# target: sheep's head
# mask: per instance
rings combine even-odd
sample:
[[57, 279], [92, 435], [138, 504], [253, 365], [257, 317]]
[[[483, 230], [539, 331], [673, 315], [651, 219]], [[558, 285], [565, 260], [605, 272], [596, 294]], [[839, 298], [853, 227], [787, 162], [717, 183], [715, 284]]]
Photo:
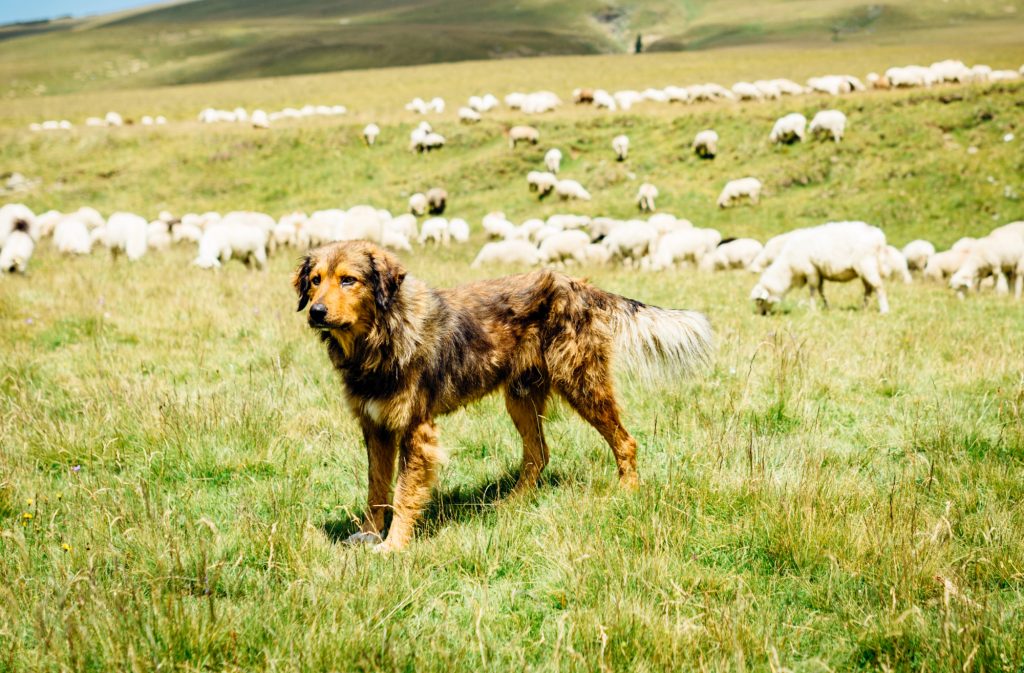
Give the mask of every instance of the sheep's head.
[[750, 300], [754, 301], [755, 307], [759, 315], [766, 315], [770, 312], [774, 305], [778, 304], [780, 300], [779, 296], [774, 295], [763, 285], [759, 283], [753, 289], [750, 296]]

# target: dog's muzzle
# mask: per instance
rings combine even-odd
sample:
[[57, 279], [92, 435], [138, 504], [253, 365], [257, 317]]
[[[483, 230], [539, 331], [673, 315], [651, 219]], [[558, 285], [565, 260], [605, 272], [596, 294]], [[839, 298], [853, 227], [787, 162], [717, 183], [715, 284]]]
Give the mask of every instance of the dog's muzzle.
[[322, 303], [316, 303], [311, 306], [309, 310], [309, 322], [311, 326], [318, 327], [324, 327], [328, 311], [326, 306]]

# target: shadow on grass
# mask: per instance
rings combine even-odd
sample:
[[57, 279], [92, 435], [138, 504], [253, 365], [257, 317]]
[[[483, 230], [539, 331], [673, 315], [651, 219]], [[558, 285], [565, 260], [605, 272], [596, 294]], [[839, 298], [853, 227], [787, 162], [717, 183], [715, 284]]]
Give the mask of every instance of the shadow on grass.
[[[417, 525], [416, 538], [428, 539], [448, 525], [462, 523], [488, 516], [494, 512], [496, 506], [512, 497], [512, 492], [519, 475], [519, 469], [508, 469], [496, 478], [473, 487], [465, 486], [456, 486], [444, 492], [434, 492]], [[333, 543], [343, 543], [351, 535], [357, 532], [366, 510], [359, 509], [353, 518], [327, 520], [319, 526]], [[537, 488], [557, 487], [566, 481], [564, 476], [552, 470], [546, 470], [541, 476]], [[386, 514], [385, 531], [390, 525], [391, 511]], [[532, 498], [531, 494], [524, 494], [519, 500]]]

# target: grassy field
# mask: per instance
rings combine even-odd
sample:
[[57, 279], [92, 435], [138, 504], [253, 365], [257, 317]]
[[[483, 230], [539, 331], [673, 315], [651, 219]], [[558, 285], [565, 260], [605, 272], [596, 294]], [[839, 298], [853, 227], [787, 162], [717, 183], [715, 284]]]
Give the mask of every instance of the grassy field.
[[[993, 44], [981, 36], [999, 31], [1017, 46], [1024, 27], [1024, 0], [945, 0], [938, 2], [898, 0], [870, 5], [857, 0], [777, 0], [752, 3], [742, 0], [518, 0], [392, 0], [372, 2], [325, 0], [205, 0], [150, 7], [97, 17], [44, 24], [0, 27], [0, 95], [6, 98], [88, 91], [99, 91], [429, 63], [574, 54], [617, 54], [633, 50], [636, 35], [642, 34], [647, 50], [666, 52], [770, 44], [802, 49], [840, 44], [869, 48], [884, 45], [961, 47], [966, 44]], [[943, 39], [943, 31], [956, 31]]]
[[[710, 315], [719, 339], [714, 367], [692, 380], [653, 388], [622, 382], [626, 424], [640, 441], [641, 490], [621, 493], [610, 453], [598, 436], [559, 403], [546, 424], [553, 459], [536, 494], [507, 501], [521, 448], [499, 398], [490, 398], [441, 420], [442, 441], [452, 455], [410, 550], [385, 558], [338, 544], [353, 529], [364, 499], [365, 453], [322, 349], [294, 309], [289, 277], [297, 252], [275, 256], [264, 274], [233, 263], [213, 275], [188, 267], [195, 251], [181, 248], [128, 265], [98, 253], [86, 259], [63, 259], [43, 242], [27, 276], [0, 281], [0, 671], [253, 670], [819, 671], [838, 670], [1021, 671], [1024, 666], [1024, 355], [1022, 306], [990, 293], [959, 302], [942, 286], [889, 284], [892, 315], [860, 310], [857, 287], [829, 287], [832, 311], [813, 312], [796, 292], [777, 316], [756, 317], [747, 301], [751, 274], [637, 273], [608, 267], [578, 270], [601, 287], [655, 304], [698, 309]], [[433, 156], [413, 156], [405, 147], [414, 119], [400, 109], [409, 96], [435, 92], [454, 102], [474, 92], [584, 85], [623, 86], [865, 70], [947, 55], [1017, 67], [1024, 55], [1003, 30], [993, 29], [989, 40], [949, 46], [789, 50], [773, 46], [684, 54], [464, 64], [11, 101], [0, 124], [0, 171], [20, 171], [42, 185], [18, 198], [37, 210], [93, 205], [103, 211], [306, 210], [368, 202], [400, 212], [410, 192], [439, 183], [451, 193], [451, 214], [471, 220], [498, 208], [514, 219], [565, 211], [626, 216], [641, 180], [660, 186], [659, 208], [732, 235], [759, 236], [833, 219], [859, 218], [882, 226], [896, 245], [922, 235], [942, 246], [1024, 216], [1021, 114], [1024, 86], [960, 87], [732, 106], [645, 107], [623, 116], [570, 108], [538, 119], [542, 145], [510, 154], [500, 130], [518, 117], [503, 111], [472, 129], [432, 118], [450, 145]], [[80, 129], [68, 134], [31, 134], [28, 121], [120, 111], [191, 119], [203, 105], [283, 105], [330, 100], [351, 106], [351, 118], [283, 124], [268, 132], [179, 121], [164, 128]], [[850, 115], [846, 142], [771, 148], [766, 135], [778, 114], [833, 106]], [[564, 149], [563, 173], [591, 188], [595, 201], [572, 208], [531, 198], [522, 177], [551, 145]], [[516, 270], [469, 270], [468, 263], [483, 239], [478, 231], [466, 247], [403, 255], [412, 273], [438, 286]], [[718, 212], [713, 201], [725, 179], [751, 174], [767, 184], [762, 205]], [[686, 149], [695, 132], [710, 125], [723, 137], [716, 161], [699, 163]], [[369, 118], [385, 122], [381, 147], [364, 149], [357, 132]], [[614, 163], [609, 140], [624, 130], [633, 140], [629, 162]]]

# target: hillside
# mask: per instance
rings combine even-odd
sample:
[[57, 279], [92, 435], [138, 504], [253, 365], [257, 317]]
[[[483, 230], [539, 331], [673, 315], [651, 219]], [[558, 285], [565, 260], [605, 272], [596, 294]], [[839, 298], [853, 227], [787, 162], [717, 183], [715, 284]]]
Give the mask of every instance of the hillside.
[[678, 51], [763, 43], [824, 46], [833, 42], [883, 44], [934, 43], [934, 31], [955, 28], [961, 36], [979, 30], [1024, 28], [1024, 0], [953, 0], [941, 3], [917, 3], [905, 0], [870, 6], [856, 0], [778, 0], [753, 4], [733, 0], [672, 2], [665, 0], [572, 0], [568, 2], [537, 0], [509, 3], [498, 0], [383, 0], [379, 2], [307, 0], [285, 3], [262, 0], [203, 0], [153, 7], [85, 20], [0, 28], [0, 88], [6, 97], [130, 88], [442, 62], [576, 54], [617, 53], [632, 51], [636, 35], [641, 33], [647, 51]]

